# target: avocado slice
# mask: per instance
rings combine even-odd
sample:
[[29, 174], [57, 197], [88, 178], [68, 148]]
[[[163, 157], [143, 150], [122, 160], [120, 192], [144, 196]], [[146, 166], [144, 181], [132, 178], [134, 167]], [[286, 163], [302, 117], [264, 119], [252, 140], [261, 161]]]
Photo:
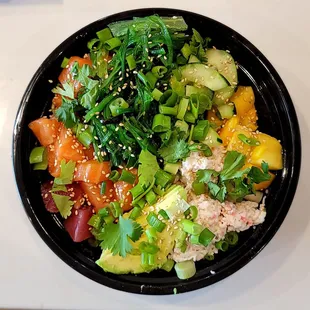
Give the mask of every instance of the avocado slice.
[[[147, 269], [146, 269], [141, 266], [141, 257], [139, 249], [139, 244], [143, 241], [147, 241], [147, 237], [144, 231], [141, 237], [136, 243], [132, 243], [133, 249], [133, 254], [128, 254], [125, 258], [118, 255], [114, 255], [108, 250], [104, 250], [101, 255], [101, 256], [96, 262], [104, 271], [109, 272], [116, 274], [126, 274], [130, 273], [137, 274], [151, 271], [162, 267], [162, 265], [166, 263], [169, 253], [171, 253], [174, 247], [177, 231], [170, 222], [166, 222], [167, 226], [161, 233], [157, 233], [158, 238], [156, 244], [159, 248], [159, 252], [156, 254], [155, 265]], [[142, 226], [145, 231], [149, 226], [146, 219], [148, 213], [152, 207], [148, 206], [144, 208], [145, 214], [141, 215], [136, 221]], [[128, 213], [123, 216], [125, 217], [129, 217], [130, 213]]]

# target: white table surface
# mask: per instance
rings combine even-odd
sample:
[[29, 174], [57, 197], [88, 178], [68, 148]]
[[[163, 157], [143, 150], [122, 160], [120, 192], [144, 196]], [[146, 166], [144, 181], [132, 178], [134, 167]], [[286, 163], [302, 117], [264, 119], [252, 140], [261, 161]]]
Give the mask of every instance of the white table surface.
[[151, 4], [161, 7], [176, 7], [194, 11], [216, 19], [231, 27], [246, 37], [264, 53], [281, 75], [292, 97], [298, 114], [303, 140], [303, 162], [300, 180], [295, 199], [287, 217], [277, 234], [265, 249], [250, 263], [232, 276], [210, 287], [193, 292], [176, 296], [143, 296], [119, 292], [100, 285], [79, 274], [64, 263], [45, 245], [29, 222], [24, 211], [16, 188], [11, 159], [11, 142], [13, 123], [21, 97], [30, 79], [40, 64], [53, 49], [66, 38], [81, 27], [97, 19], [116, 12], [146, 6], [147, 0], [117, 0], [111, 1], [93, 0], [0, 0], [0, 156], [0, 190], [2, 198], [0, 224], [0, 308], [41, 309], [181, 309], [205, 309], [220, 310], [227, 309], [250, 310], [265, 309], [269, 310], [284, 309], [291, 309], [298, 305], [298, 310], [309, 309], [310, 267], [310, 245], [309, 167], [310, 150], [309, 137], [310, 110], [309, 91], [310, 21], [309, 17], [310, 5], [308, 0], [255, 0], [193, 0], [189, 1], [171, 0], [158, 0]]

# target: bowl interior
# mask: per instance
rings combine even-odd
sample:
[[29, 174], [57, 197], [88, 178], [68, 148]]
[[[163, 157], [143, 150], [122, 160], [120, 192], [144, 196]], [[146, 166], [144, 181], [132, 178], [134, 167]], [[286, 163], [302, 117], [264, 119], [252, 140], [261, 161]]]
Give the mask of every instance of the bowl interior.
[[[300, 139], [297, 118], [289, 95], [282, 81], [274, 69], [263, 55], [249, 42], [233, 30], [207, 17], [184, 11], [164, 9], [142, 9], [117, 14], [90, 24], [73, 35], [53, 51], [38, 70], [29, 85], [22, 100], [15, 124], [13, 149], [16, 178], [22, 200], [30, 220], [46, 243], [50, 246], [55, 253], [72, 267], [92, 279], [108, 286], [118, 289], [136, 293], [157, 294], [173, 294], [173, 288], [177, 288], [178, 292], [183, 292], [209, 285], [231, 274], [243, 266], [257, 254], [273, 236], [281, 224], [289, 208], [295, 192], [299, 173], [300, 161]], [[284, 169], [278, 172], [275, 180], [270, 188], [266, 201], [267, 215], [265, 222], [254, 229], [249, 230], [240, 234], [240, 241], [237, 246], [225, 253], [218, 254], [213, 262], [203, 261], [197, 263], [197, 274], [191, 279], [187, 281], [180, 281], [173, 272], [156, 271], [149, 274], [133, 275], [116, 275], [103, 272], [94, 262], [100, 256], [100, 251], [89, 246], [87, 242], [77, 244], [73, 243], [63, 227], [61, 219], [56, 215], [49, 214], [45, 209], [40, 194], [40, 181], [47, 178], [47, 174], [33, 172], [28, 162], [29, 154], [36, 142], [34, 137], [27, 126], [31, 121], [43, 115], [47, 115], [53, 95], [51, 90], [56, 84], [61, 69], [60, 65], [64, 56], [69, 57], [73, 55], [83, 56], [87, 51], [87, 42], [95, 36], [95, 32], [102, 29], [110, 22], [123, 19], [129, 19], [135, 16], [146, 16], [154, 13], [164, 16], [182, 15], [190, 27], [198, 30], [204, 36], [212, 37], [212, 44], [220, 49], [229, 50], [239, 65], [239, 75], [240, 85], [251, 85], [255, 91], [256, 106], [259, 118], [259, 130], [280, 139], [284, 150]], [[49, 80], [53, 81], [52, 85]]]

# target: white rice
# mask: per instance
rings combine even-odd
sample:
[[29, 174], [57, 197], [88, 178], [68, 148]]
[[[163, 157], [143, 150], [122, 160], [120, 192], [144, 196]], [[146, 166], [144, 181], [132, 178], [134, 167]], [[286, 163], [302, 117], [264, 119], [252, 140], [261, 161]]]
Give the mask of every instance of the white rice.
[[205, 195], [196, 196], [191, 190], [191, 184], [195, 178], [196, 172], [200, 169], [212, 169], [219, 171], [222, 169], [225, 153], [222, 148], [217, 148], [213, 150], [213, 156], [205, 158], [202, 154], [195, 152], [182, 163], [181, 171], [182, 175], [181, 181], [185, 185], [189, 195], [189, 204], [197, 207], [198, 211], [198, 215], [195, 221], [196, 222], [209, 229], [215, 234], [215, 238], [213, 239], [212, 243], [205, 247], [201, 245], [193, 245], [187, 242], [187, 250], [183, 253], [176, 247], [171, 254], [171, 258], [177, 262], [188, 260], [192, 260], [197, 261], [203, 259], [208, 254], [216, 254], [218, 251], [214, 244], [218, 241], [224, 239], [225, 235], [228, 231], [234, 231], [238, 232], [246, 230], [252, 226], [260, 224], [264, 221], [266, 214], [264, 204], [258, 208], [258, 203], [247, 201], [243, 201], [240, 203], [234, 203], [227, 201], [222, 203]]

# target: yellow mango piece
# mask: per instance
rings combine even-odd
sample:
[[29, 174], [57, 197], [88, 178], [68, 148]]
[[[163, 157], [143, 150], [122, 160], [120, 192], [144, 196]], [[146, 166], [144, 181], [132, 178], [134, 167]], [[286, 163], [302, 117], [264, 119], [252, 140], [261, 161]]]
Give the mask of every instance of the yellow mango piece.
[[255, 134], [255, 138], [259, 140], [260, 145], [255, 147], [252, 152], [250, 159], [250, 163], [256, 166], [260, 167], [262, 162], [265, 161], [269, 166], [269, 170], [279, 170], [283, 168], [282, 147], [279, 141], [273, 137], [263, 133]]
[[219, 135], [223, 142], [223, 145], [226, 146], [228, 145], [230, 140], [233, 135], [235, 130], [238, 125], [240, 120], [238, 116], [235, 115], [227, 121], [221, 129], [219, 133]]
[[216, 110], [213, 108], [207, 112], [207, 120], [210, 122], [215, 124], [218, 130], [219, 127], [220, 129], [224, 122], [224, 121], [219, 118], [218, 117], [216, 114]]
[[[271, 176], [270, 180], [266, 181], [264, 181], [258, 184], [254, 184], [255, 191], [256, 190], [263, 190], [269, 187], [274, 179], [275, 178], [275, 174], [274, 174], [270, 172], [269, 173], [270, 177]], [[253, 165], [248, 163], [247, 165], [246, 163], [242, 169], [245, 169], [253, 166]], [[260, 168], [262, 167], [257, 167]]]
[[251, 108], [242, 118], [241, 117], [240, 124], [249, 128], [253, 131], [254, 131], [258, 128], [257, 123], [257, 119], [258, 119], [256, 110], [255, 108]]
[[241, 118], [245, 116], [249, 110], [254, 109], [255, 109], [255, 98], [254, 93], [252, 87], [248, 86], [239, 86], [234, 94], [230, 99], [230, 101], [234, 103], [236, 109], [237, 115]]
[[246, 144], [239, 139], [238, 135], [242, 134], [249, 138], [253, 138], [253, 135], [251, 131], [242, 126], [238, 125], [237, 125], [229, 142], [227, 146], [227, 150], [230, 151], [232, 150], [237, 151], [247, 156], [247, 159], [249, 159], [249, 157], [253, 148], [253, 147], [247, 144]]

